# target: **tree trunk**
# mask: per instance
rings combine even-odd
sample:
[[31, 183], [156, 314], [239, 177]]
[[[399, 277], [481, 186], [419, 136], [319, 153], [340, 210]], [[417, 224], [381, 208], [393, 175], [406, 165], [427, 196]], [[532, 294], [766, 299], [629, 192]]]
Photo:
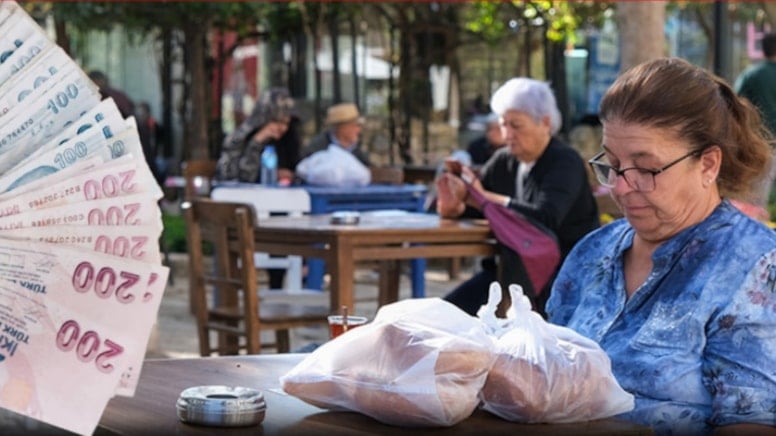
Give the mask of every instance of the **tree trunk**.
[[333, 65], [332, 72], [333, 103], [342, 103], [341, 80], [339, 64], [339, 42], [338, 9], [335, 7], [330, 10], [329, 23], [329, 31], [331, 43], [331, 49]]
[[69, 36], [67, 30], [67, 26], [65, 21], [57, 19], [55, 16], [54, 20], [54, 24], [56, 36], [56, 42], [64, 51], [64, 52], [70, 56], [72, 56]]
[[187, 70], [189, 71], [189, 92], [188, 111], [184, 126], [187, 136], [187, 143], [183, 145], [188, 147], [188, 157], [192, 159], [207, 159], [211, 158], [209, 150], [208, 135], [208, 128], [209, 124], [208, 113], [209, 104], [207, 91], [210, 87], [207, 81], [205, 58], [206, 59], [204, 36], [208, 28], [200, 22], [188, 22], [185, 27], [185, 49], [188, 54]]
[[624, 71], [645, 61], [665, 56], [665, 49], [666, 43], [664, 35], [666, 2], [662, 1], [651, 1], [647, 2], [617, 2], [616, 18], [620, 35], [620, 70]]
[[174, 151], [173, 144], [174, 140], [173, 131], [173, 85], [172, 81], [173, 69], [173, 50], [172, 31], [168, 28], [164, 28], [161, 36], [162, 44], [162, 59], [160, 69], [162, 100], [162, 116], [163, 154], [166, 159], [174, 156]]
[[[361, 101], [359, 89], [358, 61], [357, 44], [357, 32], [355, 20], [355, 17], [349, 16], [348, 20], [349, 22], [349, 34], [351, 41], [351, 63], [353, 86], [353, 102], [359, 106], [363, 112], [366, 108], [365, 103]], [[366, 71], [363, 72], [366, 76]], [[364, 50], [366, 50], [365, 46]]]
[[771, 26], [772, 29], [776, 27], [776, 3], [769, 1], [764, 1], [759, 4], [764, 10], [768, 20], [768, 22]]

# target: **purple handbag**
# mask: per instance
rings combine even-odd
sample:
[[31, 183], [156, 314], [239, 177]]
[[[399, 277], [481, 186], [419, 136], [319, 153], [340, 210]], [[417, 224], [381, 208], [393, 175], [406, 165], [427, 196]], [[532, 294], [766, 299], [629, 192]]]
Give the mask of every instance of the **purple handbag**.
[[520, 256], [536, 294], [538, 295], [555, 273], [561, 258], [559, 246], [553, 234], [548, 230], [544, 230], [521, 214], [503, 205], [487, 200], [482, 193], [473, 188], [471, 184], [466, 183], [468, 193], [480, 206], [481, 211], [487, 219], [492, 231], [499, 242], [514, 251]]

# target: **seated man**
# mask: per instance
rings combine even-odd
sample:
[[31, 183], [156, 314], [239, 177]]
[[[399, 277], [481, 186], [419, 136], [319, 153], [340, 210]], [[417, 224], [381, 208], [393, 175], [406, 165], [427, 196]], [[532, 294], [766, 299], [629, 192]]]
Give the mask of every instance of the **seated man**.
[[304, 156], [308, 156], [318, 151], [327, 149], [329, 145], [335, 144], [349, 151], [362, 163], [368, 167], [370, 166], [369, 157], [360, 147], [360, 136], [363, 124], [363, 120], [356, 105], [352, 103], [340, 103], [332, 106], [327, 110], [326, 123], [327, 129], [312, 138], [304, 151]]

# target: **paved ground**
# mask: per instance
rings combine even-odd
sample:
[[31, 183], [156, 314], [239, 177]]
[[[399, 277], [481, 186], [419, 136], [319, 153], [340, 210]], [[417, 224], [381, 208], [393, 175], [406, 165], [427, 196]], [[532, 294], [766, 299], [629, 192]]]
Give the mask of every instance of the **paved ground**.
[[[149, 341], [147, 356], [157, 358], [199, 357], [195, 319], [189, 311], [187, 258], [185, 254], [171, 253], [173, 283], [168, 285], [160, 308], [156, 331]], [[356, 299], [355, 314], [372, 318], [377, 310], [376, 298], [378, 277], [372, 265], [366, 264], [357, 270], [355, 281]], [[470, 276], [475, 263], [471, 260], [464, 261], [458, 280], [450, 280], [446, 269], [447, 261], [430, 261], [426, 273], [426, 296], [442, 296], [452, 289], [459, 283]], [[328, 339], [328, 330], [324, 328], [306, 328], [292, 331], [291, 346], [292, 350], [303, 350]], [[400, 298], [409, 298], [411, 288], [408, 275], [403, 273], [400, 284]], [[323, 292], [320, 296], [302, 297], [305, 301], [316, 301], [326, 305], [328, 301], [328, 292]]]

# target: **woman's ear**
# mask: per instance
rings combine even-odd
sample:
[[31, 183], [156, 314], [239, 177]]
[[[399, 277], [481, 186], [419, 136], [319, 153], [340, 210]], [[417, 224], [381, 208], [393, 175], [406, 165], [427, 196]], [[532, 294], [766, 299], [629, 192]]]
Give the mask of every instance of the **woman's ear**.
[[701, 162], [704, 178], [712, 180], [716, 179], [720, 170], [722, 158], [722, 151], [720, 147], [716, 145], [712, 145], [712, 146], [703, 151], [701, 155]]

